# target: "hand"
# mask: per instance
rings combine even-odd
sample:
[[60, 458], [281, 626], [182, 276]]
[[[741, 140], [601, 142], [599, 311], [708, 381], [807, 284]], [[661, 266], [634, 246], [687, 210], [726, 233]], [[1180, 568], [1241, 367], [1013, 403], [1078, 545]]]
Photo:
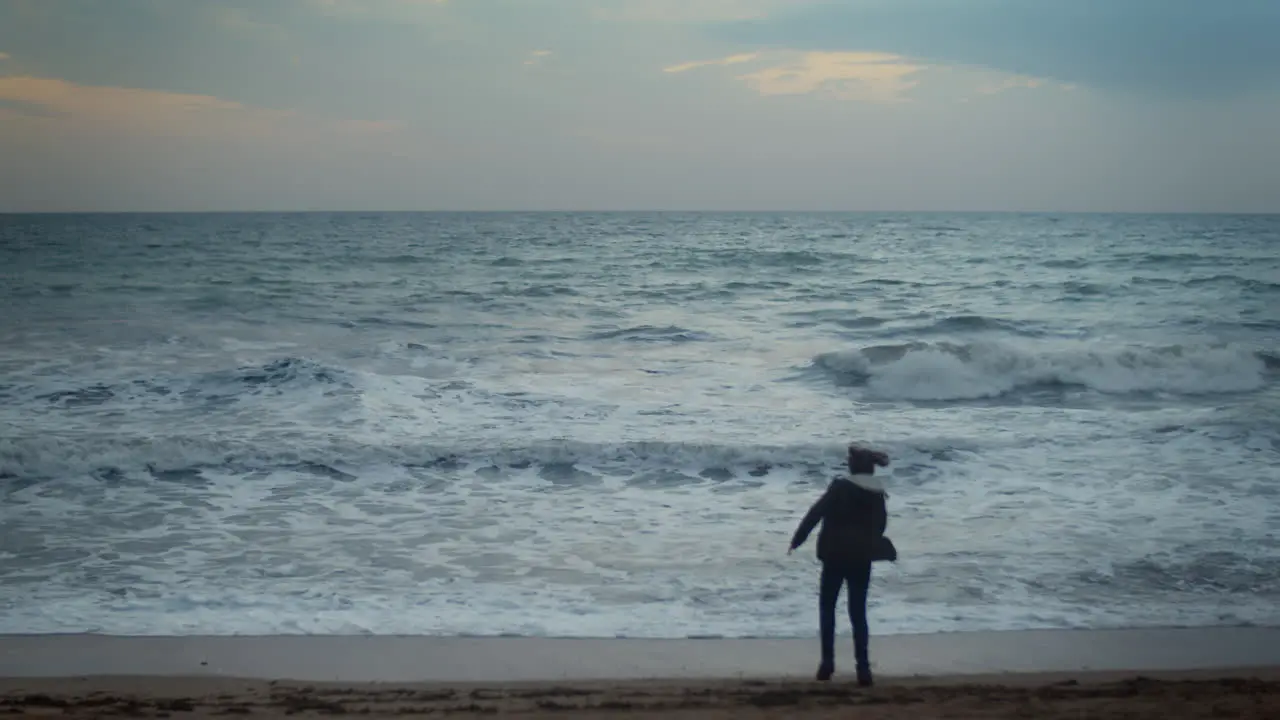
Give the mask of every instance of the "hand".
[[789, 556], [792, 555], [795, 549], [794, 547], [789, 547], [786, 554]]

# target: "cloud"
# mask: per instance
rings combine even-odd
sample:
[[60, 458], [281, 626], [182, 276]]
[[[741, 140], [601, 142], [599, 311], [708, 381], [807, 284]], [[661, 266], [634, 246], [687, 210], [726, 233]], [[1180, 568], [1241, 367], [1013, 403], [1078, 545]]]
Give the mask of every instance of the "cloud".
[[992, 95], [1014, 89], [1024, 88], [1027, 89], [1033, 89], [1041, 87], [1045, 85], [1047, 81], [1041, 78], [1037, 78], [1022, 76], [1012, 76], [1000, 82], [983, 85], [978, 87], [977, 90], [980, 94], [988, 95]]
[[325, 12], [338, 14], [347, 13], [355, 13], [359, 14], [422, 8], [445, 5], [448, 0], [306, 0], [313, 6]]
[[448, 0], [302, 0], [314, 10], [325, 16], [337, 19], [360, 19], [401, 23], [421, 23], [434, 21], [441, 16], [440, 9], [448, 5]]
[[151, 115], [169, 117], [245, 110], [242, 104], [205, 95], [184, 94], [114, 87], [99, 87], [79, 85], [59, 79], [25, 76], [0, 77], [0, 99], [42, 108], [58, 116], [72, 118], [89, 118], [110, 122], [130, 122], [142, 120]]
[[873, 50], [909, 56], [931, 64], [969, 66], [1111, 90], [1165, 97], [1222, 97], [1280, 86], [1280, 3], [1265, 0], [1024, 0], [848, 0], [805, 6], [759, 18], [714, 24], [710, 32], [735, 43], [761, 48], [826, 51]]
[[620, 22], [689, 23], [720, 22], [764, 18], [775, 12], [801, 4], [805, 0], [609, 0], [592, 6], [591, 12], [595, 19]]
[[524, 65], [528, 66], [532, 66], [540, 64], [542, 60], [552, 55], [552, 51], [548, 50], [533, 50], [524, 62]]
[[404, 129], [403, 123], [394, 121], [376, 120], [338, 120], [328, 122], [327, 126], [331, 129], [343, 134], [354, 135], [382, 135], [397, 132]]
[[257, 19], [250, 11], [232, 6], [212, 5], [200, 9], [208, 12], [214, 24], [223, 29], [235, 33], [265, 36], [274, 42], [285, 42], [289, 40], [290, 36], [282, 25]]
[[58, 127], [100, 132], [105, 131], [150, 136], [306, 137], [308, 133], [365, 135], [392, 132], [398, 126], [385, 122], [320, 119], [292, 111], [256, 107], [207, 95], [176, 93], [136, 88], [82, 85], [60, 79], [28, 76], [0, 76], [0, 116], [22, 117], [56, 123]]
[[759, 57], [759, 53], [744, 53], [713, 60], [687, 62], [667, 67], [662, 70], [667, 73], [680, 73], [703, 67], [714, 66], [725, 66], [749, 62]]
[[839, 97], [877, 103], [893, 103], [905, 100], [905, 92], [917, 84], [909, 77], [926, 68], [909, 62], [898, 56], [884, 53], [859, 52], [808, 52], [794, 62], [767, 68], [739, 77], [762, 95], [790, 95], [823, 92]]
[[[924, 65], [913, 63], [897, 55], [873, 52], [809, 52], [804, 54], [783, 53], [795, 57], [790, 61], [737, 76], [739, 80], [762, 95], [796, 95], [822, 92], [838, 97], [878, 103], [891, 103], [905, 100], [905, 93], [917, 83], [910, 77], [925, 69]], [[663, 68], [664, 72], [674, 74], [709, 67], [723, 67], [755, 61], [764, 57], [760, 52], [733, 55], [713, 60], [687, 62]]]
[[6, 53], [2, 52], [0, 52], [0, 61], [2, 61], [10, 59], [10, 55]]

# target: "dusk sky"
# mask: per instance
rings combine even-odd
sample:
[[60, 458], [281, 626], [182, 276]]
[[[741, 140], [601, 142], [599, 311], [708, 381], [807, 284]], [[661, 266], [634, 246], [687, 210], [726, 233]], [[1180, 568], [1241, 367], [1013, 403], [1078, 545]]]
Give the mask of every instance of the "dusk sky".
[[0, 0], [0, 210], [422, 210], [583, 209], [1209, 211], [1280, 212], [1280, 2], [1271, 0], [326, 0]]

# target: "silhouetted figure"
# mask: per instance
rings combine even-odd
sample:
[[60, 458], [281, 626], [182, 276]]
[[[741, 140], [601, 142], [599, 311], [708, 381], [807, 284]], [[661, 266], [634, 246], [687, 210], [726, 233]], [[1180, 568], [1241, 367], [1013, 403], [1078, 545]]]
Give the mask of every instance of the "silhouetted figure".
[[801, 546], [818, 523], [822, 523], [817, 545], [817, 557], [822, 563], [820, 586], [819, 619], [821, 646], [821, 663], [816, 676], [819, 681], [828, 681], [834, 672], [834, 631], [835, 609], [842, 583], [848, 586], [848, 610], [853, 629], [858, 684], [870, 687], [872, 680], [868, 652], [869, 638], [866, 605], [872, 562], [879, 560], [896, 560], [896, 550], [884, 534], [887, 524], [887, 516], [884, 487], [874, 475], [876, 466], [886, 467], [890, 459], [883, 453], [852, 445], [848, 449], [848, 474], [833, 479], [820, 499], [814, 503], [799, 525], [791, 541], [789, 553]]

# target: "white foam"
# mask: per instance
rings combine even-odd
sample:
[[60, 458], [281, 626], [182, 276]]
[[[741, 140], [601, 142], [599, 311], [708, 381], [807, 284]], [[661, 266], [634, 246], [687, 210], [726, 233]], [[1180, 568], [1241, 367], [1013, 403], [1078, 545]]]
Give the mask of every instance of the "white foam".
[[[872, 617], [877, 632], [1250, 622], [1275, 625], [1274, 547], [1262, 545], [1280, 519], [1255, 488], [1280, 482], [1275, 465], [1258, 460], [1279, 445], [1264, 428], [1229, 437], [1232, 408], [1158, 403], [1138, 412], [1011, 404], [954, 404], [942, 412], [923, 411], [900, 399], [1005, 395], [1024, 387], [1071, 384], [1099, 392], [1233, 390], [1265, 379], [1256, 357], [1234, 348], [1133, 351], [1095, 346], [919, 346], [895, 357], [832, 356], [830, 368], [857, 376], [869, 393], [831, 392], [830, 383], [777, 382], [816, 348], [761, 339], [765, 347], [710, 356], [693, 347], [641, 348], [628, 357], [561, 359], [550, 353], [448, 358], [398, 345], [379, 346], [373, 361], [300, 360], [271, 384], [247, 386], [235, 367], [261, 368], [278, 359], [244, 345], [242, 358], [209, 357], [196, 373], [165, 362], [162, 373], [144, 374], [121, 360], [63, 362], [0, 412], [9, 431], [0, 441], [0, 473], [5, 473], [5, 555], [0, 557], [0, 632], [233, 633], [341, 632], [601, 636], [812, 636], [816, 574], [811, 544], [790, 560], [783, 554], [794, 526], [854, 437], [890, 451], [890, 532], [903, 553], [900, 565], [877, 567]], [[136, 388], [87, 410], [56, 408], [36, 395], [103, 384], [128, 389], [140, 375], [166, 385], [168, 396]], [[1220, 564], [1257, 585], [1255, 593], [1226, 592], [1185, 563], [1208, 552], [1231, 555]], [[207, 396], [243, 392], [234, 402], [207, 405]], [[1169, 587], [1167, 577], [1187, 577], [1184, 587]], [[313, 381], [314, 370], [337, 381]]]
[[[88, 478], [63, 477], [9, 492], [6, 506], [21, 517], [20, 531], [28, 570], [45, 578], [6, 597], [0, 632], [226, 633], [398, 633], [669, 637], [691, 635], [810, 636], [816, 571], [810, 543], [794, 558], [785, 557], [787, 538], [825, 479], [778, 466], [759, 478], [748, 473], [753, 450], [659, 444], [607, 447], [569, 444], [518, 451], [509, 458], [539, 456], [529, 467], [500, 467], [504, 451], [466, 458], [456, 467], [436, 468], [384, 463], [353, 468], [351, 479], [337, 479], [302, 468], [266, 468], [248, 475], [214, 467], [165, 484], [129, 472], [109, 486]], [[1232, 447], [1195, 433], [1161, 435], [1153, 448], [1126, 444], [1139, 428], [1114, 424], [1093, 428], [1055, 410], [1044, 414], [1039, 432], [1055, 432], [1062, 451], [1051, 456], [1014, 430], [939, 457], [952, 441], [896, 445], [890, 484], [891, 533], [903, 553], [901, 564], [877, 566], [872, 615], [877, 632], [1055, 627], [1279, 622], [1264, 564], [1251, 576], [1262, 586], [1251, 596], [1225, 592], [1188, 575], [1181, 590], [1127, 579], [1141, 561], [1176, 576], [1188, 558], [1221, 551], [1266, 563], [1269, 550], [1239, 545], [1238, 536], [1257, 537], [1277, 520], [1270, 505], [1242, 500], [1256, 480], [1231, 474]], [[699, 477], [702, 467], [730, 465], [730, 480]], [[57, 559], [61, 547], [86, 548], [89, 556]], [[1089, 458], [1088, 473], [1073, 467], [1071, 458]], [[580, 477], [552, 465], [572, 461]], [[813, 449], [822, 457], [840, 447]]]
[[1187, 396], [1247, 392], [1266, 385], [1267, 365], [1252, 349], [1241, 347], [1192, 347], [1102, 346], [1094, 344], [1021, 346], [1009, 343], [982, 342], [963, 345], [921, 344], [901, 348], [892, 359], [878, 362], [863, 351], [845, 351], [820, 355], [817, 363], [831, 371], [851, 379], [866, 378], [869, 390], [879, 398], [917, 400], [959, 400], [997, 397], [1026, 387], [1076, 386], [1107, 394], [1161, 392]]

